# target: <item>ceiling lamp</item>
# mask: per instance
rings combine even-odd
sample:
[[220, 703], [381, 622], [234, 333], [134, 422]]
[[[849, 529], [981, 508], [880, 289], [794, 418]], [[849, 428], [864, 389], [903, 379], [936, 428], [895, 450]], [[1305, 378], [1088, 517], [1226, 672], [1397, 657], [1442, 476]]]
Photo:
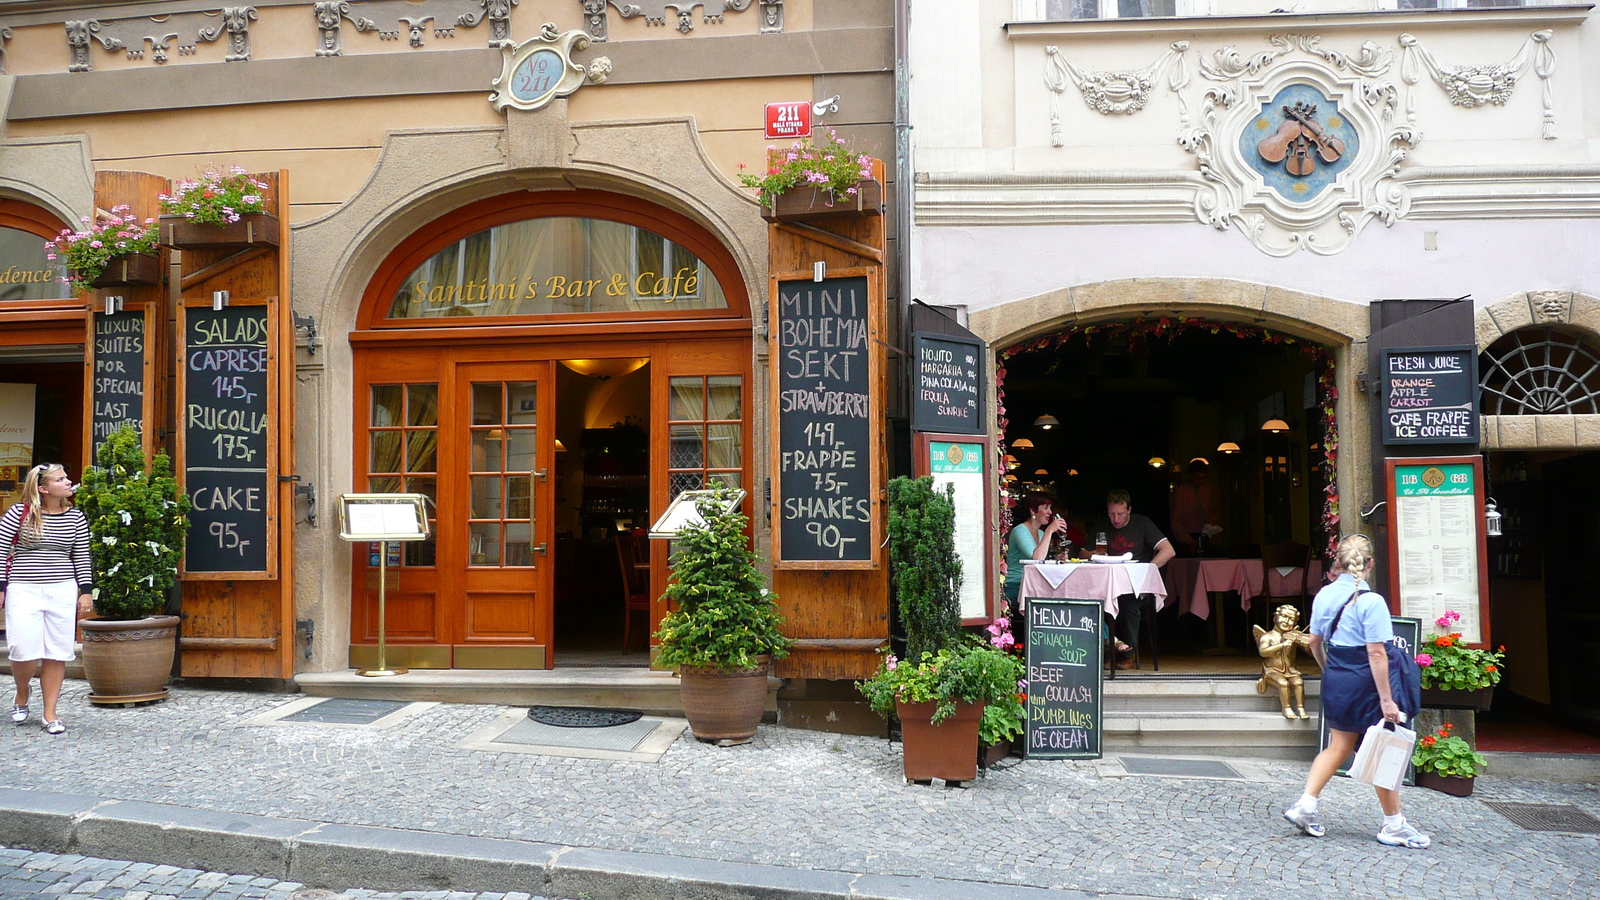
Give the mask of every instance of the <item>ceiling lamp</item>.
[[1033, 423], [1034, 426], [1043, 430], [1048, 430], [1060, 425], [1060, 421], [1050, 414], [1045, 414], [1036, 418]]
[[572, 371], [586, 376], [604, 379], [628, 374], [641, 368], [650, 361], [648, 357], [638, 358], [584, 359], [564, 359], [560, 362]]
[[1012, 449], [1033, 449], [1035, 445], [1030, 439], [1023, 437], [1011, 443]]
[[1014, 483], [1018, 480], [1016, 475], [1007, 473], [1002, 480], [1006, 483]]
[[1038, 468], [1033, 474], [1036, 476], [1048, 476], [1049, 474], [1046, 468]]
[[1151, 467], [1159, 469], [1164, 467], [1166, 463], [1165, 459], [1159, 456], [1152, 456], [1147, 462]]
[[1217, 452], [1227, 455], [1235, 454], [1241, 452], [1239, 445], [1230, 441], [1225, 441], [1216, 448]]
[[1078, 476], [1079, 474], [1078, 470], [1074, 469], [1069, 469], [1066, 474], [1070, 477], [1074, 476]]
[[558, 437], [555, 442], [555, 452], [566, 452], [567, 449]]
[[1262, 424], [1261, 430], [1272, 433], [1283, 433], [1289, 431], [1290, 427], [1286, 421], [1280, 418], [1272, 418]]
[[1191, 465], [1196, 462], [1198, 462], [1204, 465], [1209, 467], [1210, 463], [1205, 457], [1196, 457], [1192, 458], [1189, 462]]
[[1020, 464], [1018, 460], [1013, 455], [1007, 454], [1004, 458], [1005, 467], [1009, 470], [1013, 470], [1019, 468]]

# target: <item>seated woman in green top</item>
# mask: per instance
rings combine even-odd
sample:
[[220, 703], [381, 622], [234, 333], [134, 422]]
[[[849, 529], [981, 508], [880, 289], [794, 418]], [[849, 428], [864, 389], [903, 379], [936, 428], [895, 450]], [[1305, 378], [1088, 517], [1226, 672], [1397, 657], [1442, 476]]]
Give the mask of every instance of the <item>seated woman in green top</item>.
[[1068, 525], [1062, 515], [1055, 514], [1052, 507], [1053, 499], [1046, 494], [1034, 493], [1025, 497], [1017, 509], [1025, 518], [1012, 529], [1007, 543], [1006, 562], [1007, 566], [1004, 594], [1012, 611], [1017, 612], [1019, 591], [1024, 569], [1023, 560], [1044, 560], [1049, 552], [1050, 537], [1059, 532], [1065, 532], [1068, 539], [1081, 546], [1084, 539], [1082, 533]]

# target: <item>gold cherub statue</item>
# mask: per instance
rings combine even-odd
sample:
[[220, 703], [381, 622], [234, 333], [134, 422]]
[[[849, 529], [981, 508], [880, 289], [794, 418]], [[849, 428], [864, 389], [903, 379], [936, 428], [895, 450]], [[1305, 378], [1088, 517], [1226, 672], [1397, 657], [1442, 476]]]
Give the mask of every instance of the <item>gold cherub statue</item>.
[[[1264, 694], [1268, 685], [1277, 687], [1285, 718], [1310, 719], [1305, 709], [1303, 675], [1294, 665], [1297, 647], [1310, 648], [1310, 635], [1296, 628], [1300, 612], [1295, 606], [1284, 604], [1277, 609], [1274, 616], [1275, 628], [1269, 632], [1257, 625], [1252, 627], [1260, 655], [1264, 659], [1262, 676], [1256, 684], [1257, 691]], [[1291, 688], [1294, 702], [1291, 708]]]

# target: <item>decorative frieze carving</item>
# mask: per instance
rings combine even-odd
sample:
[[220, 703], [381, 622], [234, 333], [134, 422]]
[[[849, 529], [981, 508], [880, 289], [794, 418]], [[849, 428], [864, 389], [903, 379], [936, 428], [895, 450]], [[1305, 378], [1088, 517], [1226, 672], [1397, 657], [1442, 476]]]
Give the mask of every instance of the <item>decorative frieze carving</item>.
[[[1269, 35], [1270, 49], [1247, 56], [1229, 45], [1200, 60], [1201, 75], [1217, 84], [1204, 90], [1198, 124], [1180, 130], [1178, 144], [1195, 155], [1203, 186], [1195, 192], [1194, 211], [1199, 221], [1223, 231], [1235, 226], [1261, 251], [1280, 258], [1303, 250], [1330, 256], [1349, 247], [1367, 224], [1375, 220], [1390, 226], [1409, 211], [1410, 195], [1397, 175], [1419, 136], [1410, 123], [1396, 124], [1398, 91], [1391, 82], [1373, 81], [1389, 71], [1393, 54], [1368, 41], [1353, 56], [1321, 47], [1319, 35]], [[1317, 157], [1278, 169], [1284, 160], [1268, 137], [1274, 129]]]
[[590, 45], [591, 38], [582, 30], [559, 31], [554, 23], [544, 23], [540, 35], [517, 46], [502, 45], [502, 71], [492, 83], [489, 99], [497, 112], [503, 113], [509, 108], [527, 111], [538, 110], [556, 99], [569, 96], [584, 85], [603, 83], [613, 68], [608, 57], [596, 57], [586, 66], [573, 61], [572, 54]]
[[1052, 93], [1050, 112], [1052, 147], [1064, 146], [1061, 131], [1058, 98], [1070, 83], [1078, 87], [1088, 107], [1106, 115], [1133, 114], [1143, 109], [1161, 78], [1171, 68], [1172, 72], [1168, 87], [1176, 94], [1189, 84], [1190, 77], [1185, 61], [1190, 42], [1178, 41], [1144, 69], [1119, 71], [1080, 69], [1064, 56], [1056, 45], [1046, 46], [1045, 83]]
[[13, 32], [10, 27], [0, 26], [0, 75], [7, 74], [6, 61], [6, 42], [9, 42], [13, 36]]
[[1568, 321], [1571, 303], [1571, 293], [1563, 291], [1529, 291], [1528, 296], [1536, 324], [1563, 324]]
[[376, 32], [381, 41], [406, 41], [414, 48], [424, 47], [429, 36], [435, 39], [450, 39], [456, 37], [456, 28], [474, 28], [489, 22], [488, 46], [492, 48], [509, 46], [512, 8], [519, 4], [520, 0], [337, 0], [326, 0], [312, 4], [319, 31], [316, 56], [339, 56], [343, 54], [342, 27], [346, 20], [360, 33]]
[[[750, 7], [752, 0], [638, 0], [632, 3], [625, 0], [579, 0], [584, 10], [585, 29], [590, 41], [601, 42], [608, 40], [608, 5], [615, 7], [618, 15], [625, 19], [643, 16], [647, 25], [664, 26], [670, 24], [682, 33], [690, 33], [695, 25], [695, 10], [700, 9], [702, 22], [708, 24], [722, 24], [727, 11], [742, 12]], [[761, 33], [781, 32], [783, 19], [782, 0], [761, 0]]]
[[210, 11], [175, 13], [164, 16], [113, 20], [78, 20], [64, 22], [70, 54], [69, 72], [88, 72], [93, 68], [90, 50], [91, 42], [98, 41], [107, 52], [124, 52], [129, 60], [149, 59], [152, 63], [163, 64], [168, 61], [175, 41], [178, 55], [196, 55], [200, 43], [215, 42], [226, 33], [228, 40], [225, 62], [248, 61], [251, 57], [249, 25], [258, 15], [255, 7], [243, 6]]
[[1518, 81], [1532, 70], [1542, 82], [1543, 118], [1540, 137], [1549, 141], [1556, 138], [1551, 79], [1556, 67], [1556, 57], [1550, 41], [1554, 33], [1550, 30], [1541, 30], [1531, 34], [1515, 57], [1505, 64], [1443, 65], [1411, 34], [1400, 34], [1399, 41], [1404, 50], [1402, 78], [1407, 85], [1407, 118], [1415, 121], [1414, 90], [1424, 68], [1435, 83], [1444, 90], [1452, 104], [1464, 108], [1474, 108], [1488, 104], [1503, 106], [1511, 97]]

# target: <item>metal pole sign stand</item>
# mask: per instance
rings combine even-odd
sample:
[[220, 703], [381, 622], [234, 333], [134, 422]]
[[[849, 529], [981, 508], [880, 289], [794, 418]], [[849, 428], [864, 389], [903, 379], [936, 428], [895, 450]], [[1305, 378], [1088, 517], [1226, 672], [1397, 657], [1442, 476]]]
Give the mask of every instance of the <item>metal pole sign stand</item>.
[[388, 668], [386, 657], [386, 601], [388, 542], [422, 541], [429, 536], [426, 495], [412, 493], [354, 493], [342, 495], [340, 504], [341, 538], [349, 542], [380, 542], [379, 566], [380, 570], [378, 609], [378, 657], [376, 667], [358, 671], [361, 676], [380, 677], [404, 674], [409, 670], [401, 667]]

